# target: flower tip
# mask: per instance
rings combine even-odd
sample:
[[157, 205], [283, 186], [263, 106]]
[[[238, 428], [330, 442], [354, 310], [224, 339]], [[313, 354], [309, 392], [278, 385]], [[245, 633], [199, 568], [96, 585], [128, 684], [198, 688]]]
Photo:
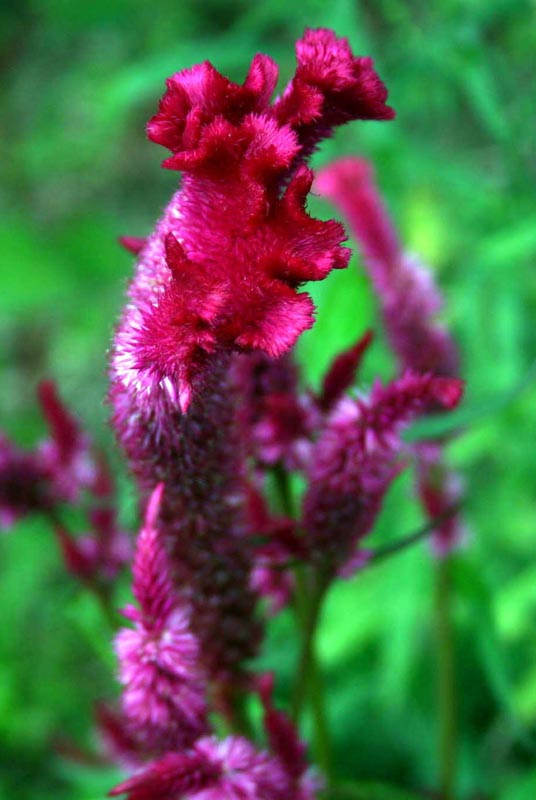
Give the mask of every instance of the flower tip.
[[165, 486], [164, 482], [160, 482], [153, 491], [148, 502], [145, 515], [145, 527], [149, 528], [153, 528], [155, 527], [160, 509]]
[[454, 409], [460, 402], [464, 393], [465, 384], [461, 379], [451, 378], [437, 378], [434, 387], [436, 398], [446, 409]]
[[47, 408], [57, 401], [57, 390], [55, 382], [51, 379], [44, 379], [39, 382], [37, 389], [37, 396], [42, 408]]
[[134, 255], [138, 255], [144, 247], [147, 241], [147, 237], [120, 236], [118, 239], [119, 244], [126, 250]]
[[270, 705], [274, 687], [274, 674], [271, 672], [266, 672], [259, 675], [256, 679], [256, 688], [263, 705], [266, 709]]
[[371, 184], [374, 178], [374, 171], [372, 165], [365, 159], [352, 156], [347, 156], [339, 159], [329, 164], [318, 171], [315, 178], [313, 189], [326, 198], [333, 199], [338, 197], [341, 186], [350, 186], [354, 188]]
[[182, 414], [186, 414], [190, 406], [192, 398], [192, 388], [189, 383], [181, 382], [178, 393], [178, 401], [180, 409]]

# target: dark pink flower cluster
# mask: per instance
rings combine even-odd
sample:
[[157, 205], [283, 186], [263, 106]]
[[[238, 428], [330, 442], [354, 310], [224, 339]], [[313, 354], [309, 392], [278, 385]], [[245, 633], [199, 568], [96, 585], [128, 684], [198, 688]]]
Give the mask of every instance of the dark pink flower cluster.
[[402, 429], [428, 408], [431, 402], [447, 409], [455, 407], [461, 398], [462, 390], [461, 382], [452, 379], [407, 373], [387, 386], [377, 383], [368, 398], [342, 399], [329, 416], [312, 452], [308, 474], [308, 484], [303, 503], [303, 521], [312, 557], [324, 570], [342, 568], [348, 560], [355, 558], [355, 549], [373, 526], [386, 492], [401, 466], [398, 457], [402, 449], [400, 434]]
[[1, 518], [7, 528], [18, 518], [28, 513], [38, 511], [50, 512], [54, 506], [62, 502], [73, 502], [77, 500], [82, 489], [93, 489], [97, 481], [97, 469], [89, 449], [89, 440], [82, 432], [77, 423], [62, 403], [51, 381], [41, 383], [38, 393], [41, 409], [49, 430], [49, 437], [40, 443], [33, 451], [24, 452], [3, 437], [0, 446], [0, 500]]
[[261, 353], [237, 357], [233, 366], [234, 378], [240, 397], [240, 402], [238, 411], [241, 434], [249, 446], [249, 455], [253, 457], [258, 469], [262, 470], [281, 463], [288, 469], [301, 469], [307, 461], [311, 435], [318, 423], [318, 411], [311, 395], [300, 392], [298, 384], [298, 367], [291, 352], [275, 360]]
[[134, 628], [123, 628], [116, 637], [116, 650], [120, 663], [119, 678], [123, 686], [122, 717], [101, 708], [100, 723], [110, 748], [121, 761], [139, 766], [136, 774], [112, 790], [111, 795], [126, 794], [129, 799], [189, 797], [193, 800], [265, 800], [312, 800], [318, 783], [309, 772], [304, 748], [290, 719], [273, 707], [271, 700], [271, 678], [261, 680], [261, 695], [265, 711], [265, 723], [272, 754], [260, 751], [247, 739], [235, 735], [219, 741], [212, 735], [208, 720], [207, 679], [200, 666], [198, 642], [189, 625], [189, 608], [174, 590], [170, 569], [170, 559], [163, 543], [160, 520], [164, 485], [159, 484], [149, 499], [144, 525], [139, 535], [133, 569], [133, 592], [138, 605], [123, 609], [123, 614], [134, 623]]
[[[370, 276], [380, 303], [385, 328], [391, 347], [398, 359], [401, 371], [410, 370], [444, 376], [455, 376], [460, 366], [458, 350], [450, 332], [435, 319], [443, 304], [429, 268], [403, 250], [375, 183], [372, 168], [367, 162], [356, 158], [346, 158], [332, 164], [321, 172], [316, 179], [316, 188], [335, 203], [346, 217], [361, 248], [364, 265]], [[438, 442], [415, 447], [418, 474], [417, 489], [428, 518], [441, 520], [434, 534], [433, 543], [437, 554], [445, 554], [462, 539], [462, 527], [459, 515], [453, 512], [461, 498], [460, 481], [445, 464], [441, 446]], [[433, 403], [430, 411], [441, 411]]]
[[[42, 513], [52, 522], [68, 570], [80, 579], [96, 585], [109, 583], [130, 557], [130, 544], [127, 534], [120, 530], [117, 524], [113, 481], [103, 456], [93, 449], [89, 436], [84, 432], [60, 398], [52, 381], [44, 381], [39, 385], [38, 396], [42, 412], [50, 434], [31, 451], [24, 451], [0, 436], [0, 525], [10, 527], [18, 519], [32, 513]], [[87, 515], [89, 532], [75, 537], [68, 533], [61, 521], [61, 510], [64, 505], [82, 506]]]

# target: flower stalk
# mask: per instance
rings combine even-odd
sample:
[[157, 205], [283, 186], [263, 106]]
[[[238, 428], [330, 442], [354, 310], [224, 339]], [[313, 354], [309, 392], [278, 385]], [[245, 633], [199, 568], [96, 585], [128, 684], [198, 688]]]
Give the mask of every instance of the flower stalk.
[[438, 694], [438, 720], [439, 724], [438, 741], [439, 783], [442, 800], [454, 800], [455, 792], [457, 757], [456, 681], [455, 668], [454, 633], [452, 615], [452, 560], [446, 557], [437, 560], [435, 575], [436, 590], [435, 597], [435, 622], [437, 642]]
[[326, 709], [326, 698], [317, 649], [317, 638], [323, 606], [329, 586], [329, 580], [315, 571], [297, 567], [294, 572], [296, 581], [296, 617], [300, 626], [301, 640], [300, 652], [295, 677], [292, 707], [292, 717], [298, 725], [307, 700], [312, 714], [314, 732], [314, 752], [317, 762], [329, 784], [332, 772], [331, 742]]

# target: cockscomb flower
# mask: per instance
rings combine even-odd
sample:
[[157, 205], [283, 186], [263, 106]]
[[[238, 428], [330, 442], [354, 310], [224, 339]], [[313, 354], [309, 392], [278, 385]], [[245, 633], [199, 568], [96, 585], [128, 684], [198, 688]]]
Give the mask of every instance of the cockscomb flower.
[[248, 455], [252, 456], [255, 465], [262, 470], [272, 466], [281, 465], [288, 469], [306, 469], [314, 437], [322, 422], [324, 416], [354, 383], [362, 359], [372, 340], [372, 331], [367, 331], [354, 345], [338, 354], [328, 368], [319, 392], [315, 394], [310, 389], [302, 390], [299, 386], [297, 365], [291, 352], [277, 359], [272, 359], [262, 353], [241, 356], [235, 359], [233, 371], [239, 395], [239, 419], [243, 438], [248, 444]]
[[395, 117], [393, 109], [386, 105], [387, 90], [375, 71], [372, 58], [354, 56], [347, 40], [338, 37], [330, 29], [306, 30], [304, 37], [296, 44], [297, 64], [296, 74], [275, 105], [277, 118], [289, 123], [297, 133], [301, 148], [300, 158], [308, 157], [320, 140], [330, 135], [334, 128], [352, 120], [389, 120]]
[[169, 574], [168, 559], [158, 526], [158, 516], [164, 487], [161, 483], [153, 493], [148, 503], [144, 525], [138, 539], [133, 571], [133, 592], [139, 608], [129, 607], [122, 612], [135, 623], [135, 628], [122, 629], [116, 637], [116, 649], [120, 664], [120, 679], [123, 686], [122, 702], [124, 713], [136, 738], [143, 743], [149, 752], [161, 753], [173, 749], [181, 749], [195, 741], [207, 728], [204, 677], [198, 665], [198, 643], [189, 628], [188, 612], [176, 597]]
[[303, 500], [303, 521], [313, 560], [317, 561], [322, 570], [328, 571], [342, 567], [353, 556], [363, 537], [370, 531], [380, 509], [386, 491], [401, 467], [398, 457], [402, 449], [400, 435], [402, 429], [420, 414], [425, 413], [431, 402], [448, 409], [454, 408], [462, 397], [462, 385], [459, 380], [407, 373], [387, 386], [377, 383], [367, 398], [343, 398], [328, 417], [311, 456], [308, 478], [309, 484]]
[[228, 377], [233, 354], [259, 351], [274, 359], [284, 354], [313, 322], [314, 309], [310, 297], [299, 290], [306, 281], [324, 279], [332, 269], [347, 265], [349, 251], [343, 248], [344, 230], [338, 222], [314, 220], [305, 209], [313, 176], [302, 162], [313, 146], [335, 126], [353, 119], [389, 119], [385, 88], [373, 70], [371, 60], [353, 57], [347, 42], [324, 30], [307, 32], [297, 46], [297, 74], [279, 100], [269, 104], [278, 73], [274, 63], [264, 55], [256, 56], [243, 85], [233, 84], [206, 62], [174, 75], [148, 130], [149, 137], [172, 151], [164, 166], [184, 171], [182, 185], [145, 244], [126, 242], [132, 251], [141, 248], [126, 307], [115, 336], [111, 363], [113, 423], [143, 488], [150, 491], [160, 480], [166, 484], [161, 519], [173, 566], [173, 581], [178, 591], [192, 603], [191, 625], [200, 642], [202, 662], [213, 679], [233, 683], [246, 660], [255, 655], [262, 631], [255, 617], [255, 596], [251, 589], [252, 551], [245, 537], [244, 455], [236, 424], [236, 395]]
[[113, 583], [120, 570], [129, 562], [132, 552], [130, 536], [118, 526], [116, 510], [113, 506], [96, 506], [88, 510], [90, 531], [76, 537], [67, 532], [54, 514], [53, 518], [56, 535], [62, 552], [65, 564], [69, 572], [88, 584], [95, 586]]
[[136, 736], [130, 724], [121, 710], [109, 703], [101, 702], [95, 703], [94, 714], [95, 725], [99, 741], [101, 757], [107, 762], [121, 767], [128, 771], [138, 769], [147, 759], [147, 753], [143, 744]]
[[256, 749], [246, 738], [231, 736], [221, 742], [212, 737], [203, 737], [196, 742], [191, 749], [181, 753], [169, 753], [140, 772], [113, 789], [109, 794], [113, 796], [125, 794], [128, 800], [196, 800], [288, 800], [292, 798], [288, 779], [277, 758]]
[[315, 186], [320, 193], [330, 199], [346, 217], [362, 251], [364, 265], [370, 276], [380, 302], [386, 330], [390, 345], [400, 361], [401, 368], [453, 377], [458, 373], [459, 359], [456, 345], [448, 332], [435, 318], [441, 307], [441, 299], [430, 271], [415, 257], [404, 252], [376, 186], [371, 166], [366, 161], [356, 158], [345, 158], [328, 166], [317, 175]]
[[119, 327], [115, 343], [114, 370], [125, 384], [147, 399], [160, 387], [185, 411], [190, 401], [194, 383], [202, 374], [210, 357], [217, 352], [260, 350], [275, 358], [288, 350], [313, 321], [313, 303], [307, 295], [296, 291], [305, 281], [324, 279], [332, 269], [346, 266], [350, 252], [340, 247], [346, 236], [338, 222], [315, 220], [304, 210], [313, 175], [302, 165], [295, 169], [296, 160], [309, 154], [311, 141], [323, 139], [333, 127], [355, 119], [388, 119], [394, 115], [385, 104], [386, 92], [369, 59], [354, 57], [347, 42], [327, 30], [308, 31], [297, 45], [297, 73], [279, 100], [269, 105], [277, 77], [277, 66], [266, 56], [256, 55], [244, 84], [233, 84], [207, 62], [171, 76], [159, 110], [148, 126], [148, 137], [173, 151], [164, 166], [185, 171], [182, 187], [140, 253], [136, 276], [130, 288], [130, 304]]

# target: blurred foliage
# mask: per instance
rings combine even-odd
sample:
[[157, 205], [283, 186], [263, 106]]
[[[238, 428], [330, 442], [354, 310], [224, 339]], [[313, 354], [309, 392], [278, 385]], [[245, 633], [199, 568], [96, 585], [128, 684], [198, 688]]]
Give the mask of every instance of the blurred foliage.
[[[154, 110], [167, 74], [207, 58], [234, 79], [241, 79], [251, 56], [261, 49], [280, 62], [282, 84], [292, 73], [294, 40], [305, 26], [327, 25], [348, 36], [357, 52], [371, 54], [388, 86], [398, 118], [391, 124], [361, 123], [344, 128], [316, 157], [318, 165], [340, 154], [359, 153], [370, 157], [407, 246], [432, 263], [446, 297], [445, 317], [461, 345], [468, 388], [461, 435], [448, 453], [467, 481], [467, 548], [456, 558], [456, 657], [460, 721], [460, 797], [529, 800], [536, 796], [536, 585], [534, 376], [536, 289], [534, 74], [536, 7], [533, 0], [405, 0], [260, 1], [92, 0], [4, 0], [0, 7], [0, 45], [4, 79], [0, 88], [1, 140], [0, 238], [3, 264], [0, 300], [0, 425], [22, 444], [43, 433], [33, 397], [38, 379], [51, 374], [99, 442], [112, 452], [112, 438], [106, 424], [106, 351], [133, 260], [115, 244], [118, 234], [145, 235], [173, 189], [177, 175], [158, 169], [163, 152], [143, 138], [144, 123]], [[63, 572], [49, 530], [31, 521], [1, 539], [0, 722], [0, 798], [96, 800], [114, 783], [115, 773], [63, 758], [65, 746], [90, 747], [93, 699], [115, 693], [109, 632], [92, 603]], [[321, 647], [341, 768], [349, 778], [415, 788], [432, 787], [436, 781], [435, 660], [431, 626], [433, 565], [426, 546], [421, 545], [338, 586], [329, 600], [321, 633]], [[356, 257], [350, 269], [312, 289], [319, 306], [317, 326], [303, 338], [300, 351], [310, 379], [317, 382], [330, 356], [376, 320], [376, 304]], [[411, 497], [411, 475], [399, 479], [385, 508], [375, 541], [391, 540], [417, 527], [421, 521]], [[295, 653], [289, 621], [285, 615], [272, 627], [262, 665], [279, 669], [282, 693], [290, 678]], [[366, 364], [365, 379], [392, 374], [392, 360], [380, 340]], [[129, 523], [135, 525], [134, 502], [126, 487]], [[327, 216], [332, 210], [313, 198], [312, 210]]]

